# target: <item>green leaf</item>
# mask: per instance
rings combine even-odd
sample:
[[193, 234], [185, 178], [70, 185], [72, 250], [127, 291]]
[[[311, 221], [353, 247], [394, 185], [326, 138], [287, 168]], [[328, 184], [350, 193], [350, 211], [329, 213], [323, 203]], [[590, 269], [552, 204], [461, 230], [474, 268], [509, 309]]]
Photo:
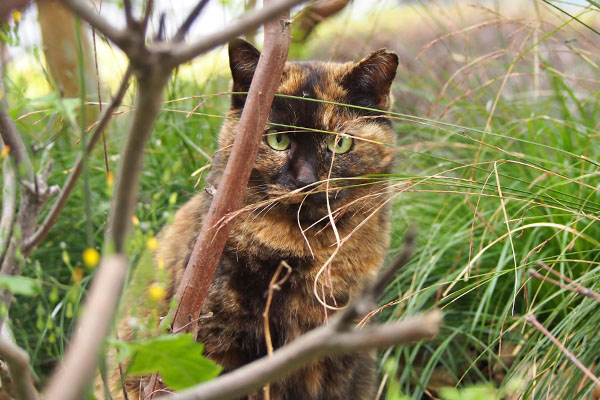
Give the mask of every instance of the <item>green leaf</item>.
[[38, 293], [39, 285], [37, 280], [25, 277], [19, 276], [4, 275], [0, 275], [0, 286], [15, 295], [33, 296]]
[[190, 334], [181, 335], [167, 335], [133, 344], [133, 354], [128, 373], [134, 375], [159, 372], [168, 387], [174, 390], [181, 390], [218, 376], [223, 368], [202, 356], [204, 345], [193, 340]]

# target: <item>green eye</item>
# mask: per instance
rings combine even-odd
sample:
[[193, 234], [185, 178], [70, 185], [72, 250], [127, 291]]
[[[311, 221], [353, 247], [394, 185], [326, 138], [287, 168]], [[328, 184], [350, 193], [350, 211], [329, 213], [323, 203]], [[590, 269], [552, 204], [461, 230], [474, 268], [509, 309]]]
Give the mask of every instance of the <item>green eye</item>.
[[341, 154], [345, 153], [349, 151], [352, 145], [353, 139], [347, 136], [341, 136], [337, 143], [337, 147], [335, 143], [337, 136], [332, 135], [328, 143], [328, 147], [329, 151], [334, 152], [334, 150], [336, 154]]
[[267, 144], [275, 150], [281, 151], [285, 150], [289, 148], [291, 143], [290, 137], [286, 134], [282, 133], [269, 133], [266, 138]]

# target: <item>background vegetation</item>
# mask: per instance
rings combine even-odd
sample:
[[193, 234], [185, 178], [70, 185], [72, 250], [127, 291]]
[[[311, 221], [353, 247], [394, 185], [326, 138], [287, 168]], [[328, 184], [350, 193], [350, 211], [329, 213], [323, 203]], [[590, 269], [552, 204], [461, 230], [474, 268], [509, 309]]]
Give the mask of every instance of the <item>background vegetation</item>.
[[[484, 396], [509, 396], [531, 398], [589, 398], [594, 386], [553, 343], [524, 320], [531, 313], [589, 368], [599, 376], [600, 316], [595, 301], [527, 274], [541, 260], [563, 276], [558, 278], [542, 268], [540, 272], [566, 284], [566, 277], [598, 293], [600, 269], [600, 156], [598, 115], [600, 86], [597, 3], [531, 2], [418, 2], [410, 5], [374, 4], [366, 15], [360, 1], [352, 2], [344, 13], [320, 25], [307, 42], [293, 46], [293, 58], [345, 60], [356, 59], [376, 48], [387, 47], [398, 52], [402, 61], [394, 87], [395, 104], [392, 115], [398, 134], [398, 166], [396, 174], [387, 177], [394, 185], [393, 241], [390, 257], [398, 252], [407, 225], [418, 228], [417, 253], [381, 298], [381, 308], [368, 317], [390, 320], [440, 306], [446, 317], [438, 340], [414, 346], [393, 348], [381, 353], [381, 386], [387, 399], [434, 397], [456, 398], [448, 391], [437, 394], [441, 387], [463, 387], [477, 383]], [[133, 235], [128, 244], [134, 260], [139, 260], [174, 210], [202, 188], [201, 180], [216, 146], [216, 137], [229, 103], [228, 68], [222, 51], [209, 55], [197, 65], [181, 68], [172, 79], [147, 152]], [[44, 289], [34, 297], [18, 296], [9, 313], [18, 343], [30, 353], [36, 373], [42, 381], [62, 354], [94, 268], [85, 264], [82, 255], [87, 247], [101, 248], [112, 185], [101, 145], [88, 160], [87, 172], [54, 229], [25, 265], [23, 275], [38, 279]], [[6, 96], [38, 166], [50, 158], [55, 159], [50, 182], [61, 183], [79, 151], [77, 106], [81, 100], [61, 98], [53, 87], [39, 50], [31, 49], [27, 69], [13, 66], [8, 72]], [[116, 167], [131, 106], [122, 106], [106, 134], [106, 154], [110, 171]], [[113, 82], [108, 74], [101, 74], [104, 96]]]

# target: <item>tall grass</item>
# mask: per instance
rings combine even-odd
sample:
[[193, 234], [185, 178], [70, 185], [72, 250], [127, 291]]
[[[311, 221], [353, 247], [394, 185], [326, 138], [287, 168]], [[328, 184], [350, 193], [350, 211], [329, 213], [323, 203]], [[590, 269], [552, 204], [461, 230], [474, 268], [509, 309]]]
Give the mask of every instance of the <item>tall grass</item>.
[[[432, 342], [392, 348], [380, 353], [381, 379], [387, 399], [435, 397], [440, 386], [465, 386], [483, 381], [504, 389], [511, 381], [519, 388], [514, 398], [587, 398], [593, 386], [556, 346], [524, 321], [531, 312], [585, 365], [599, 376], [600, 318], [597, 302], [528, 275], [539, 260], [591, 290], [600, 291], [600, 224], [599, 126], [595, 116], [599, 110], [599, 37], [580, 22], [598, 27], [598, 9], [554, 2], [577, 20], [546, 4], [532, 1], [522, 8], [511, 5], [418, 4], [390, 10], [374, 6], [374, 12], [348, 27], [349, 13], [321, 26], [310, 43], [293, 50], [304, 58], [356, 59], [375, 48], [386, 46], [400, 52], [401, 64], [394, 88], [396, 102], [391, 116], [398, 131], [396, 174], [385, 177], [395, 187], [391, 257], [399, 251], [407, 226], [417, 227], [418, 239], [417, 253], [380, 298], [381, 307], [368, 317], [388, 321], [440, 306], [446, 315], [441, 336]], [[216, 145], [216, 135], [229, 103], [226, 95], [198, 97], [228, 91], [228, 81], [218, 74], [201, 85], [186, 76], [174, 76], [147, 151], [134, 231], [129, 246], [134, 265], [144, 250], [147, 239], [155, 235], [176, 208], [198, 190], [195, 171], [207, 165]], [[83, 267], [83, 280], [76, 275], [86, 243], [84, 190], [75, 191], [55, 228], [24, 269], [25, 274], [39, 278], [45, 289], [36, 299], [18, 298], [11, 311], [13, 328], [21, 345], [31, 354], [36, 371], [44, 376], [62, 354], [92, 271]], [[79, 149], [70, 113], [74, 105], [51, 94], [39, 99], [21, 98], [29, 82], [16, 72], [8, 84], [13, 116], [36, 112], [19, 120], [20, 127], [34, 148], [37, 163], [51, 156], [55, 161], [51, 182], [62, 182]], [[101, 245], [111, 190], [100, 147], [89, 159], [93, 239], [97, 246]], [[131, 105], [131, 98], [106, 134], [110, 167], [115, 170]]]

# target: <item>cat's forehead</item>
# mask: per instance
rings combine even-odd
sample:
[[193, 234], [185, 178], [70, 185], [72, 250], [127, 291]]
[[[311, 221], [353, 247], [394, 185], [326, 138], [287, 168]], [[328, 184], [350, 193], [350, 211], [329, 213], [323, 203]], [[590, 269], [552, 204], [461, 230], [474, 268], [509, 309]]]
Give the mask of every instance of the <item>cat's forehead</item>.
[[350, 70], [353, 64], [349, 63], [340, 63], [311, 61], [313, 62], [288, 62], [285, 67], [278, 93], [293, 96], [331, 101], [341, 101], [346, 93], [341, 84], [342, 79]]

